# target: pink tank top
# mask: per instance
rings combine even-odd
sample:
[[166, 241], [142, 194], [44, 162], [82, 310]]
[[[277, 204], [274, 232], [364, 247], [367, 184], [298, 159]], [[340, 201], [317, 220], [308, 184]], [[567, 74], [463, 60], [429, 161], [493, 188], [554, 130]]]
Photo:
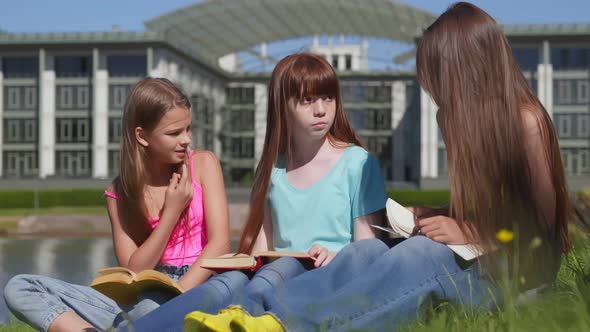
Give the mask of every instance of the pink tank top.
[[[193, 178], [192, 182], [193, 188], [193, 197], [188, 210], [189, 225], [187, 234], [184, 220], [180, 220], [176, 225], [167, 243], [164, 251], [160, 260], [161, 264], [177, 266], [190, 265], [197, 259], [208, 242], [202, 188]], [[151, 226], [152, 230], [158, 225], [161, 217], [151, 217], [147, 219]], [[118, 200], [120, 198], [114, 193], [105, 190], [105, 196], [114, 198]], [[194, 174], [193, 157], [195, 153], [191, 152], [190, 164], [191, 174]], [[184, 215], [180, 218], [187, 218]]]

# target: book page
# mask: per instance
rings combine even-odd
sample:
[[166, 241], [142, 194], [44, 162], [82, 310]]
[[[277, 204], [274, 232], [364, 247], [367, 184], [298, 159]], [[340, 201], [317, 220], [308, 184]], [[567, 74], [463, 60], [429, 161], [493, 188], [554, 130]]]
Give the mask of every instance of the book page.
[[311, 258], [311, 256], [305, 252], [301, 252], [281, 251], [262, 251], [260, 252], [256, 252], [255, 251], [254, 256], [263, 257], [286, 257], [305, 258]]
[[[389, 222], [391, 226], [391, 229], [371, 225], [374, 227], [388, 232], [392, 232], [399, 234], [404, 237], [408, 238], [411, 234], [415, 226], [415, 215], [409, 210], [398, 203], [391, 199], [388, 199], [386, 204], [387, 216]], [[447, 245], [450, 249], [465, 260], [471, 260], [483, 254], [483, 252], [476, 245]]]
[[415, 215], [410, 211], [392, 199], [388, 199], [386, 205], [387, 217], [390, 224], [393, 230], [397, 233], [405, 237], [409, 237], [411, 234], [415, 226]]
[[101, 269], [98, 271], [99, 275], [106, 275], [114, 273], [120, 273], [127, 274], [133, 277], [135, 277], [136, 274], [134, 272], [127, 268], [123, 267], [107, 267], [109, 268], [105, 268]]

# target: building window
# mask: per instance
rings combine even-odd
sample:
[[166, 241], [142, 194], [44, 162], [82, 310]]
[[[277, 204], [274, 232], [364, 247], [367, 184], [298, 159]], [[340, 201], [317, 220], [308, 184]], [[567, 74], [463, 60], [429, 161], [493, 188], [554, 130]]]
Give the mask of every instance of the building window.
[[242, 137], [240, 138], [227, 138], [224, 145], [224, 150], [228, 153], [231, 158], [236, 159], [249, 159], [254, 158], [254, 138], [250, 137]]
[[58, 119], [57, 122], [57, 141], [60, 142], [71, 142], [73, 139], [73, 120], [71, 119]]
[[570, 159], [571, 155], [571, 151], [565, 149], [561, 149], [562, 162], [564, 167], [565, 173], [570, 174], [571, 174], [572, 170], [571, 169], [571, 164]]
[[513, 54], [522, 71], [536, 71], [539, 61], [539, 48], [513, 48]]
[[27, 119], [29, 120], [24, 120], [24, 141], [27, 142], [36, 142], [37, 136], [37, 124], [36, 120], [32, 119]]
[[79, 142], [88, 142], [89, 140], [89, 132], [88, 119], [78, 119], [77, 122], [77, 131], [74, 136], [76, 141]]
[[57, 108], [60, 109], [69, 109], [73, 108], [73, 87], [71, 86], [59, 86], [58, 88], [57, 86], [58, 93], [58, 97]]
[[37, 173], [38, 168], [37, 163], [37, 156], [36, 152], [26, 152], [24, 153], [23, 154], [24, 170], [23, 175], [29, 176], [36, 175]]
[[228, 104], [255, 104], [255, 94], [254, 87], [231, 87], [226, 89], [227, 101]]
[[571, 136], [571, 115], [567, 114], [560, 114], [557, 118], [558, 136], [560, 137], [567, 138]]
[[590, 82], [587, 80], [579, 80], [577, 83], [577, 100], [578, 104], [586, 104], [590, 102], [589, 93], [589, 84]]
[[2, 62], [2, 70], [4, 78], [37, 78], [39, 69], [38, 58], [36, 57], [3, 57]]
[[92, 70], [91, 63], [91, 58], [87, 56], [56, 56], [55, 59], [55, 69], [56, 77], [86, 77], [90, 76]]
[[578, 127], [577, 129], [578, 137], [583, 138], [590, 138], [590, 115], [588, 114], [580, 114], [577, 119]]
[[351, 70], [352, 68], [352, 55], [348, 54], [346, 54], [345, 57], [345, 69], [347, 70]]
[[131, 86], [127, 85], [114, 85], [110, 87], [110, 108], [116, 110], [122, 110], [125, 104], [127, 96]]
[[122, 125], [121, 118], [110, 118], [109, 121], [109, 132], [108, 134], [110, 143], [119, 143], [121, 139], [122, 131]]
[[29, 87], [24, 87], [24, 108], [27, 109], [32, 110], [36, 109], [37, 103], [37, 88], [33, 86], [27, 86]]
[[4, 153], [4, 175], [9, 177], [13, 177], [32, 176], [37, 174], [38, 167], [37, 164], [37, 153], [33, 151], [12, 151]]
[[558, 83], [558, 95], [557, 102], [560, 104], [570, 104], [572, 101], [572, 90], [571, 83], [573, 83], [569, 80], [559, 80]]
[[590, 172], [590, 149], [582, 149], [578, 151], [580, 167], [580, 172], [585, 173], [586, 173]]
[[89, 153], [86, 151], [58, 151], [56, 154], [56, 169], [58, 173], [63, 176], [90, 176], [90, 162]]
[[21, 124], [21, 120], [5, 120], [5, 139], [7, 143], [15, 143], [20, 142], [21, 138], [21, 132], [20, 134]]
[[338, 69], [339, 67], [339, 56], [337, 55], [332, 55], [332, 66], [334, 69]]
[[391, 110], [389, 109], [377, 109], [379, 110], [375, 110], [376, 114], [376, 120], [375, 127], [376, 129], [387, 130], [391, 129]]
[[77, 90], [77, 99], [76, 97], [77, 104], [77, 108], [84, 109], [88, 108], [89, 106], [89, 87], [87, 86], [78, 86], [76, 90]]
[[7, 96], [7, 101], [6, 106], [7, 110], [16, 110], [20, 109], [21, 103], [21, 88], [19, 87], [8, 87], [6, 88]]
[[228, 122], [229, 120], [229, 125], [228, 129], [234, 132], [239, 131], [250, 131], [254, 130], [254, 110], [230, 110], [229, 115]]
[[391, 87], [386, 85], [379, 85], [373, 86], [373, 85], [367, 87], [367, 96], [368, 102], [376, 102], [383, 103], [387, 102], [387, 103], [391, 102]]
[[109, 77], [142, 77], [146, 76], [147, 68], [147, 59], [145, 55], [112, 55], [107, 57], [107, 66]]

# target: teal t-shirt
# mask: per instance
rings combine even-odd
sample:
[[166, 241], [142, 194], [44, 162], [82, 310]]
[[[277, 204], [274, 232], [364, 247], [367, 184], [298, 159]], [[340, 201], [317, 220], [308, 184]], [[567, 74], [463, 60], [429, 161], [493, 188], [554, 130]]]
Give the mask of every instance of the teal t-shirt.
[[299, 189], [291, 185], [287, 179], [284, 157], [273, 168], [267, 203], [271, 213], [273, 228], [273, 244], [275, 250], [284, 251], [308, 251], [313, 244], [319, 244], [331, 251], [338, 251], [354, 240], [354, 219], [374, 212], [384, 208], [387, 199], [384, 188], [384, 181], [380, 171], [378, 161], [362, 148], [357, 146], [350, 146], [345, 150], [336, 164], [329, 173], [312, 185], [303, 189]]

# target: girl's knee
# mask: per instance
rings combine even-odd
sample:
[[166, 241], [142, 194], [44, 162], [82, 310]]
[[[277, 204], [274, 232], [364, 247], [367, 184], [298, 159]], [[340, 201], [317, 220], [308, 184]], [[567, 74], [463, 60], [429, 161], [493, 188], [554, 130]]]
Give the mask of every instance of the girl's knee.
[[211, 278], [208, 282], [211, 282], [211, 284], [216, 285], [221, 284], [226, 287], [230, 291], [243, 288], [249, 281], [247, 275], [240, 271], [228, 271], [230, 272], [225, 272], [217, 275]]
[[31, 287], [35, 282], [36, 276], [32, 275], [20, 274], [22, 275], [17, 275], [11, 278], [5, 286], [4, 289], [4, 295], [5, 301], [9, 308], [13, 308], [18, 305], [19, 299], [25, 296], [29, 296], [31, 295], [26, 293], [39, 292], [39, 289], [36, 287]]
[[337, 255], [362, 255], [368, 257], [374, 257], [386, 252], [389, 248], [382, 240], [374, 238], [376, 239], [367, 239], [353, 242], [342, 249]]

